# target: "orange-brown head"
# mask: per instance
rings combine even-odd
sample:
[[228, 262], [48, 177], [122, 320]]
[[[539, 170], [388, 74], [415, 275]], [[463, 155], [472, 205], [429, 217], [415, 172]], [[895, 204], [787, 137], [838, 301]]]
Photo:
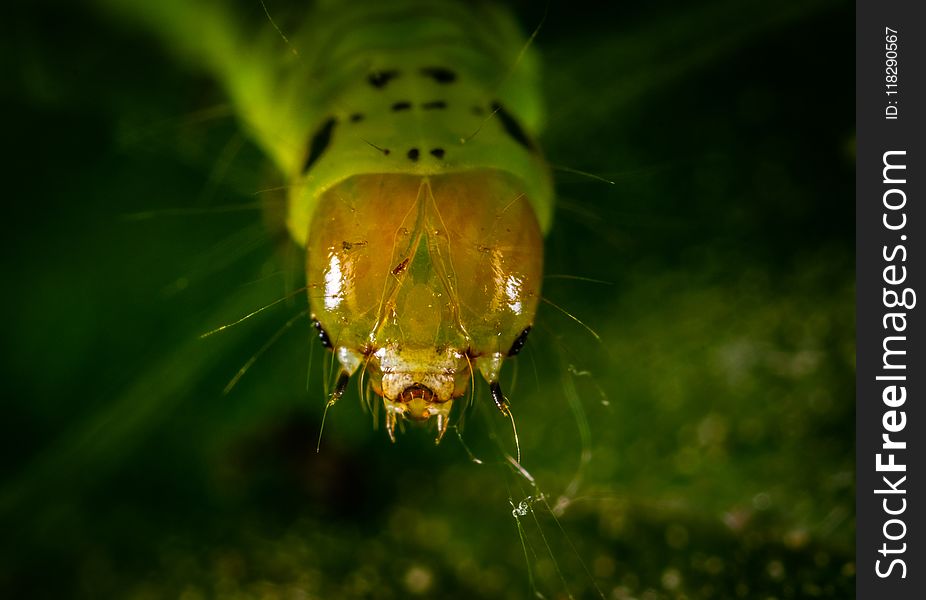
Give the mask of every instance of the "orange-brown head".
[[392, 438], [397, 418], [425, 421], [436, 416], [439, 441], [446, 430], [453, 400], [465, 394], [477, 369], [496, 391], [501, 364], [512, 349], [519, 350], [537, 312], [542, 274], [542, 234], [532, 206], [515, 177], [496, 170], [478, 169], [437, 175], [376, 174], [352, 176], [327, 191], [320, 200], [309, 231], [307, 251], [307, 282], [312, 314], [348, 376], [361, 369], [370, 376], [371, 388], [385, 400], [387, 430]]

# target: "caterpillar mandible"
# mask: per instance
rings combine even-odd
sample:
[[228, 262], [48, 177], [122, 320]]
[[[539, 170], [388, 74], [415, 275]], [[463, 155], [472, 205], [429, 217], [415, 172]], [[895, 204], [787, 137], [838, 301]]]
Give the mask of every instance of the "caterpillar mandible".
[[312, 321], [323, 344], [336, 355], [340, 371], [328, 406], [339, 399], [351, 377], [362, 372], [383, 401], [387, 433], [394, 442], [397, 420], [436, 421], [438, 443], [447, 430], [454, 401], [468, 392], [478, 372], [487, 381], [499, 410], [509, 414], [498, 376], [505, 360], [522, 349], [534, 320], [540, 295], [544, 233], [551, 227], [553, 194], [550, 171], [536, 143], [542, 121], [537, 57], [511, 14], [496, 4], [433, 0], [319, 2], [303, 8], [295, 26], [280, 27], [262, 1], [258, 6], [264, 12], [245, 23], [227, 2], [106, 0], [212, 74], [227, 93], [246, 130], [284, 176], [288, 188], [286, 226], [293, 240], [306, 250], [305, 273]]

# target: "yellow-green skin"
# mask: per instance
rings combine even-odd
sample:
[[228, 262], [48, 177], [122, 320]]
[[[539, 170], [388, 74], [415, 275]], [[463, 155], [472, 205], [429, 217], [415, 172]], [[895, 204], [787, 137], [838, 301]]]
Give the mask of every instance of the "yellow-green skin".
[[[514, 118], [529, 138], [536, 139], [544, 119], [538, 87], [538, 59], [515, 21], [503, 7], [489, 2], [457, 2], [449, 0], [367, 0], [306, 2], [286, 12], [271, 0], [265, 0], [271, 21], [259, 0], [97, 0], [157, 34], [172, 51], [214, 75], [228, 93], [243, 124], [292, 185], [288, 224], [294, 240], [304, 246], [310, 220], [323, 191], [354, 174], [384, 172], [428, 174], [488, 167], [505, 171], [521, 179], [544, 233], [552, 226], [553, 197], [550, 173], [541, 156], [513, 140], [497, 117], [488, 118], [496, 101]], [[302, 172], [311, 138], [328, 118], [334, 117], [343, 126], [355, 112], [368, 117], [352, 127], [337, 127], [326, 153], [307, 174]], [[409, 101], [414, 105], [440, 98], [447, 102], [447, 110], [412, 111], [386, 118], [392, 102]], [[415, 74], [420, 67], [445, 66], [457, 73], [457, 81], [445, 88]], [[447, 159], [439, 163], [425, 160], [413, 164], [401, 159], [409, 148], [445, 148]], [[380, 90], [367, 84], [367, 75], [398, 68], [403, 74]], [[388, 157], [369, 144], [392, 150]], [[474, 105], [485, 109], [483, 116], [472, 113]]]

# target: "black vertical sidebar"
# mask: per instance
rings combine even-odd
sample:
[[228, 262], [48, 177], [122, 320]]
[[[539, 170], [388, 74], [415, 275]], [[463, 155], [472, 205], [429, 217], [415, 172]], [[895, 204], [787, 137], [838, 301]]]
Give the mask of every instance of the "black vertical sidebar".
[[858, 0], [856, 7], [856, 89], [857, 161], [856, 165], [857, 365], [856, 419], [857, 597], [863, 599], [911, 600], [926, 597], [926, 496], [923, 491], [926, 468], [926, 355], [923, 350], [926, 345], [926, 279], [923, 247], [926, 236], [926, 105], [926, 23], [922, 3], [915, 0]]

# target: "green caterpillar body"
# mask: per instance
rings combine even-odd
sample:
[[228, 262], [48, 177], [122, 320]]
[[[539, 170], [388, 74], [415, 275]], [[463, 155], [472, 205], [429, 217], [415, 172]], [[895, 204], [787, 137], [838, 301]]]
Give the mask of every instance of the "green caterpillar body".
[[552, 190], [550, 173], [535, 141], [542, 122], [537, 58], [509, 13], [494, 4], [430, 0], [320, 2], [295, 15], [253, 14], [246, 20], [227, 3], [208, 0], [151, 2], [104, 0], [157, 33], [172, 49], [211, 72], [228, 94], [244, 126], [288, 182], [287, 227], [293, 239], [307, 250], [306, 275], [313, 321], [326, 345], [336, 353], [342, 371], [331, 402], [339, 398], [349, 377], [359, 369], [370, 374], [371, 388], [384, 399], [390, 437], [398, 417], [421, 420], [437, 417], [439, 441], [447, 427], [452, 400], [464, 394], [476, 369], [489, 381], [496, 404], [508, 413], [497, 379], [503, 360], [521, 348], [537, 311], [542, 265], [542, 235], [552, 224]]

